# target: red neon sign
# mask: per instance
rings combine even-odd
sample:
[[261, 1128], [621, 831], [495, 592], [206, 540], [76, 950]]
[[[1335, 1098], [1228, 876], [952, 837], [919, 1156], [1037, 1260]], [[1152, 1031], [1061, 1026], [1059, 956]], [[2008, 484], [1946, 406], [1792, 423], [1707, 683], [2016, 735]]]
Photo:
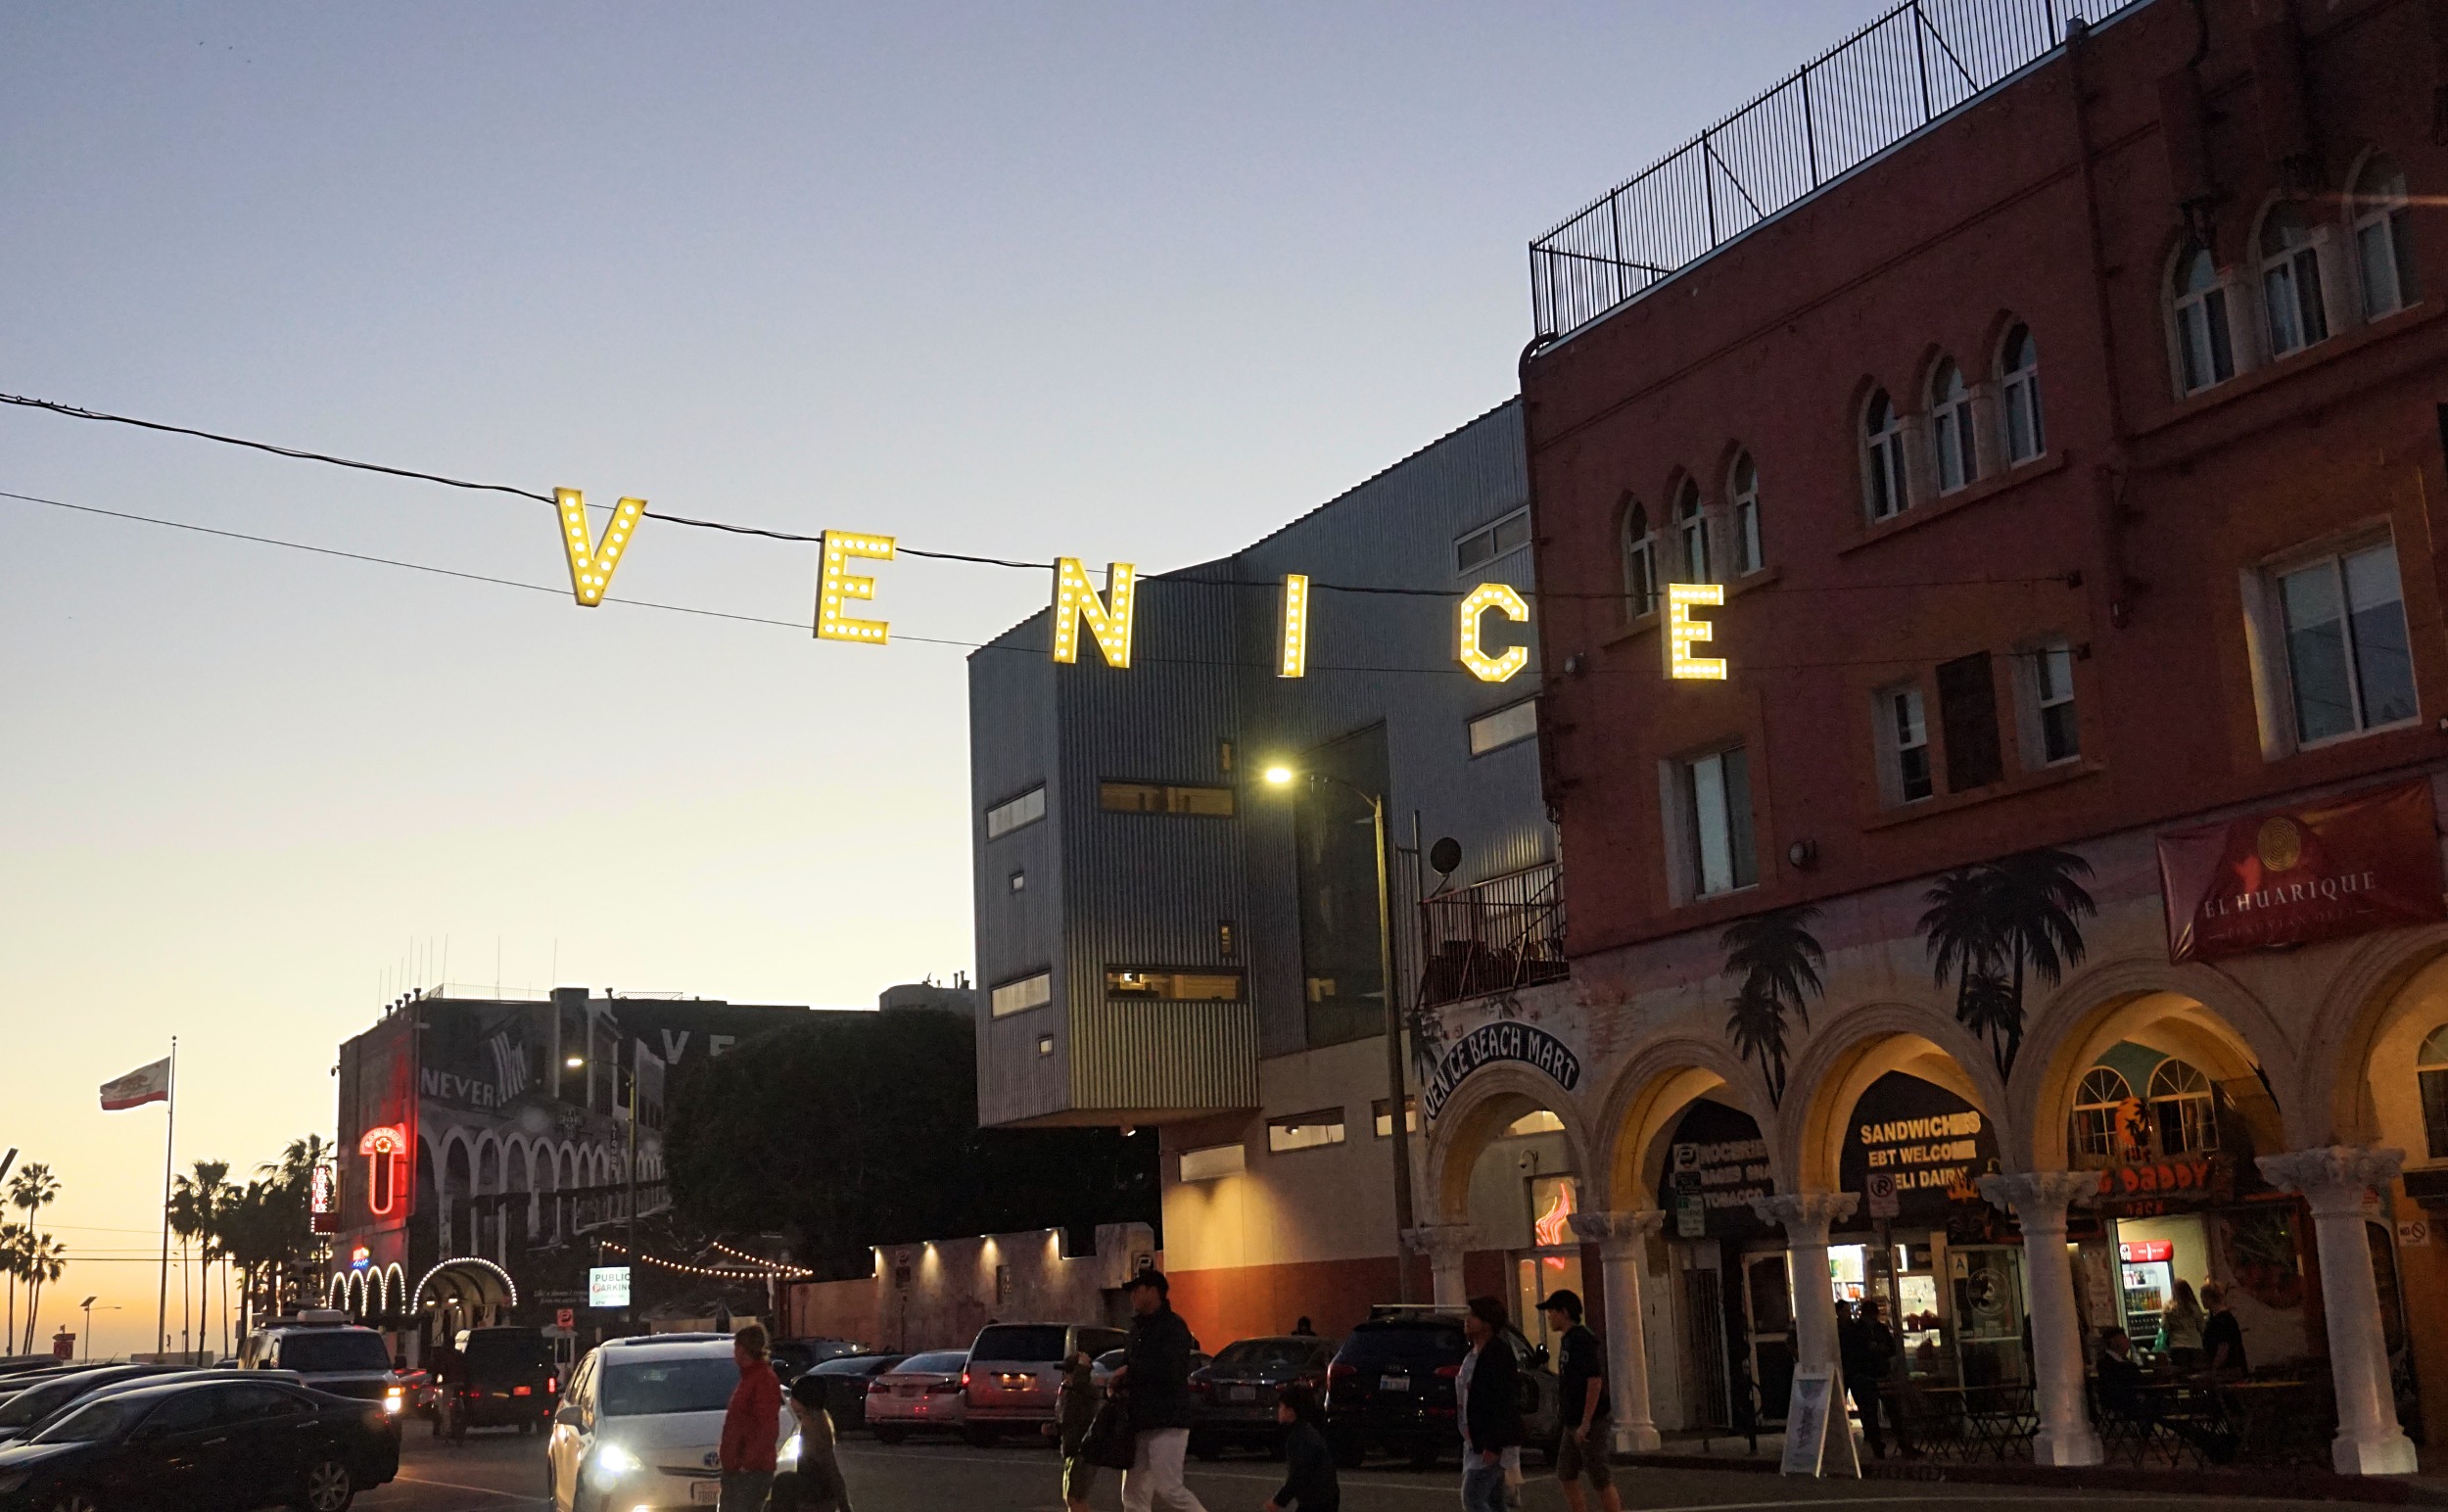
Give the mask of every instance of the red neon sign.
[[405, 1129], [395, 1125], [370, 1127], [362, 1135], [358, 1148], [361, 1155], [369, 1158], [368, 1204], [370, 1212], [377, 1217], [389, 1216], [398, 1205], [401, 1167], [409, 1147]]
[[2119, 1247], [2121, 1262], [2129, 1263], [2163, 1262], [2173, 1260], [2173, 1241], [2158, 1240], [2122, 1243]]
[[1555, 1187], [1553, 1200], [1548, 1211], [1534, 1220], [1533, 1229], [1536, 1241], [1542, 1247], [1555, 1247], [1569, 1243], [1568, 1228], [1569, 1217], [1576, 1211], [1574, 1185], [1570, 1180], [1561, 1180]]

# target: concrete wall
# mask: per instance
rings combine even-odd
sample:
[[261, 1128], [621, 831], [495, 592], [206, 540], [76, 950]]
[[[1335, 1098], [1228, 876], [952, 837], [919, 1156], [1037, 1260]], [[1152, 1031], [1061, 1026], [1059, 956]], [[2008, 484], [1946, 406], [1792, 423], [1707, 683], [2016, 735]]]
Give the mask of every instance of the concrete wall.
[[1093, 1254], [1065, 1256], [1060, 1231], [1052, 1229], [943, 1240], [877, 1249], [875, 1273], [870, 1278], [793, 1285], [787, 1301], [790, 1337], [840, 1337], [895, 1351], [965, 1347], [989, 1321], [1120, 1324], [1129, 1310], [1119, 1289], [1138, 1265], [1155, 1259], [1153, 1231], [1145, 1224], [1099, 1225]]

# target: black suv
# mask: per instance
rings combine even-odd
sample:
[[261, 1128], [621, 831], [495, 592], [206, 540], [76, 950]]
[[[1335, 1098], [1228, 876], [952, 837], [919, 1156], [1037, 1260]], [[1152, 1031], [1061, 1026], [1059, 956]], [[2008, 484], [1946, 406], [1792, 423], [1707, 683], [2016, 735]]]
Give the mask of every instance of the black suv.
[[436, 1432], [457, 1438], [469, 1427], [516, 1426], [523, 1435], [539, 1432], [550, 1419], [557, 1403], [559, 1382], [551, 1345], [536, 1327], [500, 1326], [461, 1330], [456, 1339], [457, 1358], [447, 1381], [438, 1388]]
[[[1417, 1307], [1382, 1307], [1346, 1337], [1328, 1369], [1327, 1416], [1329, 1441], [1342, 1464], [1356, 1467], [1372, 1445], [1425, 1468], [1446, 1455], [1460, 1456], [1460, 1429], [1456, 1421], [1455, 1383], [1469, 1347], [1460, 1312]], [[1534, 1349], [1517, 1330], [1507, 1327], [1496, 1343], [1513, 1349], [1520, 1362], [1527, 1443], [1552, 1458], [1559, 1427], [1559, 1386], [1542, 1349]]]

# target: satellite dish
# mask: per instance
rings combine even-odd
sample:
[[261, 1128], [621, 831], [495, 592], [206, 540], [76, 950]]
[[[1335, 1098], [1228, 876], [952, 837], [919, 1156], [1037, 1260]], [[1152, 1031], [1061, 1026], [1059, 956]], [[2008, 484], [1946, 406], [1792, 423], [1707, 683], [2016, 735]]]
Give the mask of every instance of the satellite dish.
[[1447, 836], [1440, 838], [1432, 845], [1428, 858], [1431, 868], [1439, 874], [1440, 885], [1460, 867], [1463, 857], [1461, 845], [1456, 839]]

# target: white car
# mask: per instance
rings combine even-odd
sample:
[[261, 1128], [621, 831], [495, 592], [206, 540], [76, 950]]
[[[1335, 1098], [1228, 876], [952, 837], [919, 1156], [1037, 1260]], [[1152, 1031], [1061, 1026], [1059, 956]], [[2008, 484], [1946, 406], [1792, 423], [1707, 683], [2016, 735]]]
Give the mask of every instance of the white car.
[[[553, 1418], [547, 1453], [550, 1503], [555, 1512], [623, 1512], [641, 1506], [659, 1509], [717, 1505], [720, 1480], [719, 1449], [726, 1410], [740, 1378], [730, 1338], [699, 1336], [612, 1340], [588, 1354], [576, 1368]], [[794, 1427], [786, 1404], [779, 1409], [777, 1436], [783, 1469], [795, 1461]]]

